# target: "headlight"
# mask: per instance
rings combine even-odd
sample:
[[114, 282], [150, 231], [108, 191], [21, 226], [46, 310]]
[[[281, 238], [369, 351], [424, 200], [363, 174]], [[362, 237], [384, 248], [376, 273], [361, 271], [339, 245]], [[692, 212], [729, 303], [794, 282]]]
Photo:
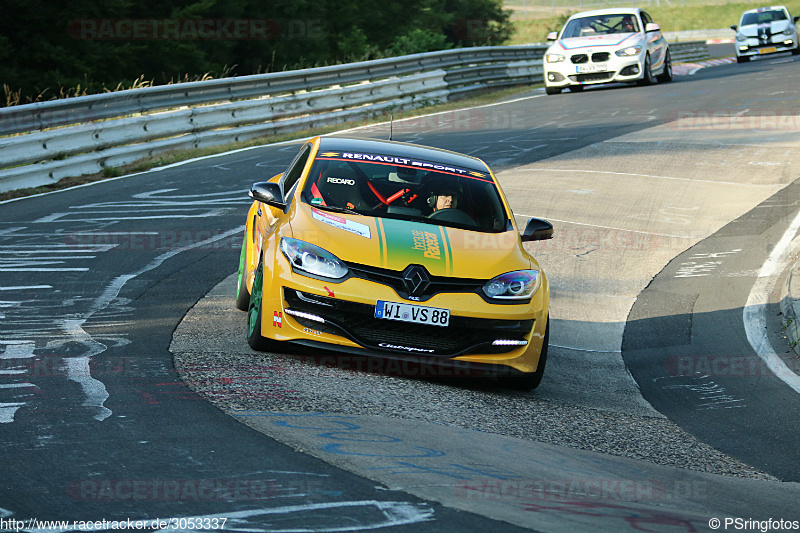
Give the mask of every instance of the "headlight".
[[562, 62], [565, 60], [565, 56], [557, 54], [545, 54], [545, 59], [547, 63], [555, 63]]
[[788, 27], [782, 32], [786, 35], [793, 35], [794, 31], [792, 27]]
[[484, 284], [483, 289], [484, 293], [490, 298], [503, 299], [528, 299], [539, 287], [541, 283], [540, 273], [536, 270], [523, 270], [506, 273], [496, 277]]
[[615, 54], [620, 57], [634, 56], [639, 54], [642, 50], [642, 46], [640, 44], [635, 46], [627, 47], [627, 48], [616, 51]]
[[747, 36], [741, 33], [737, 33], [736, 36], [736, 40], [739, 41], [745, 41], [749, 38]]
[[335, 256], [329, 252], [315, 245], [295, 239], [283, 237], [281, 240], [280, 246], [283, 253], [294, 268], [318, 276], [334, 279], [338, 279], [344, 277], [348, 272], [348, 268]]

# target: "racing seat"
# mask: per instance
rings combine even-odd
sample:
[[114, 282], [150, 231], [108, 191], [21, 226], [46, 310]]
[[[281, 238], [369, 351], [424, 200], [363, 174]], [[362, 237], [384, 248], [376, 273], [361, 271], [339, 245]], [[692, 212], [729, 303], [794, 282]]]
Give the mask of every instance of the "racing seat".
[[316, 184], [318, 191], [326, 205], [352, 209], [359, 211], [369, 211], [373, 208], [364, 198], [362, 192], [363, 180], [350, 165], [344, 162], [332, 161], [322, 173]]

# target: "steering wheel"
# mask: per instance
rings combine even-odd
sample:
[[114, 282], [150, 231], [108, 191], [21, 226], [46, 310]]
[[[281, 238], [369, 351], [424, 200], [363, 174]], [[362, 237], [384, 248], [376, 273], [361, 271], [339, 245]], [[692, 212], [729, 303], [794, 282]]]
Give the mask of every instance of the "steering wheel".
[[438, 220], [442, 221], [474, 226], [478, 226], [472, 217], [463, 211], [456, 208], [446, 208], [435, 211], [427, 217], [432, 220]]

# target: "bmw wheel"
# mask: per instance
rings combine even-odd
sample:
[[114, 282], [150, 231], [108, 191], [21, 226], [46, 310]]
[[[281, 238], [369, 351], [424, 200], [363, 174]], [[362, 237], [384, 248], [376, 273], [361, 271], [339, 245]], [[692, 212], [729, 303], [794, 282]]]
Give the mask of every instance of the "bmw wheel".
[[645, 60], [643, 68], [643, 77], [638, 83], [639, 85], [644, 86], [651, 85], [655, 83], [655, 79], [652, 73], [651, 62], [649, 53], [647, 54]]
[[749, 56], [737, 56], [737, 63], [744, 63], [749, 61]]
[[561, 88], [545, 86], [546, 94], [549, 95], [553, 95], [560, 94], [562, 90]]
[[245, 236], [242, 245], [240, 256], [237, 281], [236, 304], [236, 308], [243, 311], [249, 311], [250, 293], [247, 288], [246, 281], [247, 242], [247, 233], [245, 230]]
[[657, 80], [661, 83], [666, 83], [671, 82], [673, 78], [673, 74], [671, 60], [671, 55], [668, 49], [664, 61], [663, 70], [661, 74], [657, 76]]

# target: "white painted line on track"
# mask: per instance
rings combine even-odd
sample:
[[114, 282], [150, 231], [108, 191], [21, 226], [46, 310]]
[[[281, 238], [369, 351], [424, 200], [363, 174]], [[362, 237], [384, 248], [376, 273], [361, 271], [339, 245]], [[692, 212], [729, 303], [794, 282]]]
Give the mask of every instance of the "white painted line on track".
[[[151, 528], [163, 524], [170, 526], [174, 523], [201, 523], [212, 519], [224, 520], [230, 531], [247, 531], [253, 533], [265, 533], [269, 531], [342, 532], [364, 531], [418, 523], [433, 520], [434, 511], [427, 505], [408, 502], [365, 500], [363, 501], [344, 501], [306, 504], [238, 511], [216, 514], [155, 520], [141, 519], [135, 522], [146, 522]], [[352, 516], [345, 519], [352, 525], [329, 526], [310, 526], [297, 529], [274, 529], [274, 524], [270, 523], [267, 529], [260, 528], [257, 524], [239, 523], [243, 521], [252, 518], [297, 514], [322, 510], [328, 510], [328, 525], [336, 517], [329, 511], [349, 508], [374, 508], [377, 512], [377, 518], [369, 518], [370, 522], [360, 522]], [[63, 533], [71, 531], [96, 531], [90, 521], [85, 527], [50, 528], [32, 528], [24, 530], [30, 533]], [[155, 529], [156, 533], [162, 532], [191, 531], [191, 529]]]
[[25, 405], [24, 403], [0, 403], [0, 423], [8, 423], [13, 422], [14, 416], [17, 410], [21, 407]]
[[35, 357], [34, 356], [35, 343], [32, 342], [22, 341], [11, 344], [0, 341], [0, 345], [7, 344], [5, 351], [0, 354], [0, 359], [22, 359]]
[[[628, 229], [602, 225], [592, 224], [558, 219], [547, 217], [547, 221], [585, 226], [618, 231], [625, 232], [635, 233], [654, 236], [674, 238], [685, 239], [693, 239], [697, 236], [677, 235]], [[515, 218], [539, 218], [539, 216], [519, 214], [515, 214]]]
[[791, 243], [800, 228], [800, 213], [798, 213], [761, 268], [758, 278], [752, 288], [743, 311], [743, 320], [746, 334], [749, 342], [757, 354], [774, 374], [796, 392], [800, 393], [800, 377], [789, 368], [775, 351], [766, 334], [766, 311], [770, 289], [773, 285], [775, 276], [780, 275], [788, 264]]
[[552, 343], [548, 343], [550, 347], [574, 351], [578, 351], [592, 353], [609, 353], [620, 354], [623, 352], [620, 350], [600, 350], [585, 348], [573, 347], [557, 345]]

